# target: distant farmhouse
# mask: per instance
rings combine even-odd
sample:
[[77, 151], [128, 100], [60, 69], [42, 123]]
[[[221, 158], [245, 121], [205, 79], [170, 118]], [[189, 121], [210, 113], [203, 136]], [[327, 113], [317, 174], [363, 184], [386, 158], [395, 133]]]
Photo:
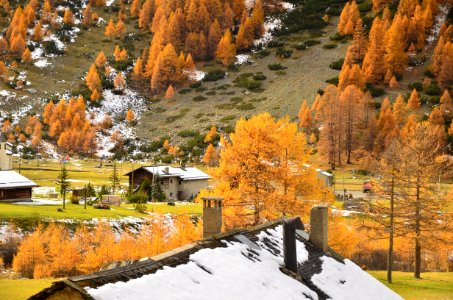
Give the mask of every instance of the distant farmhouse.
[[129, 177], [129, 186], [133, 188], [133, 190], [137, 189], [142, 183], [146, 179], [153, 183], [153, 176], [158, 175], [160, 179], [162, 188], [165, 193], [167, 199], [176, 200], [187, 200], [195, 198], [198, 194], [200, 190], [208, 187], [208, 181], [211, 177], [209, 175], [194, 167], [178, 167], [178, 168], [167, 166], [145, 166], [137, 169], [126, 174], [125, 175]]
[[31, 201], [32, 191], [32, 187], [38, 187], [38, 185], [32, 181], [18, 173], [12, 170], [0, 170], [0, 202]]
[[329, 248], [327, 244], [327, 229], [328, 207], [323, 205], [312, 207], [310, 219], [310, 234], [304, 231], [304, 226], [299, 218], [278, 220], [252, 228], [238, 230], [220, 235], [222, 210], [222, 199], [212, 197], [203, 199], [203, 227], [204, 239], [153, 257], [131, 262], [120, 262], [108, 269], [92, 274], [71, 277], [62, 281], [55, 282], [52, 286], [29, 298], [30, 300], [57, 299], [129, 299], [133, 300], [148, 299], [297, 299], [307, 300], [344, 299], [403, 300], [398, 295], [351, 261], [343, 258]]
[[0, 202], [31, 201], [32, 192], [32, 188], [38, 186], [37, 184], [18, 173], [12, 170], [12, 144], [8, 142], [3, 134], [0, 134]]

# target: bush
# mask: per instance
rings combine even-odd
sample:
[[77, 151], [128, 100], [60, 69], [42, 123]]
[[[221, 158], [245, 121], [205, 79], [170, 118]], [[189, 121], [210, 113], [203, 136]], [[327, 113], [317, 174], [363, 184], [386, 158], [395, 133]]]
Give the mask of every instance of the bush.
[[202, 82], [199, 81], [190, 85], [190, 88], [194, 89], [198, 88], [202, 86]]
[[273, 40], [269, 42], [267, 46], [270, 48], [284, 47], [283, 46], [285, 45], [284, 42], [277, 40]]
[[246, 110], [251, 110], [255, 108], [255, 106], [251, 103], [240, 103], [235, 107], [239, 110], [245, 111]]
[[198, 135], [199, 135], [199, 131], [190, 130], [186, 129], [186, 130], [179, 131], [177, 135], [184, 138], [191, 137]]
[[266, 49], [262, 50], [256, 53], [254, 56], [258, 58], [263, 58], [268, 56], [272, 53], [270, 52], [272, 51]]
[[75, 195], [72, 195], [71, 198], [71, 203], [74, 204], [79, 204], [79, 197]]
[[339, 81], [339, 77], [337, 76], [326, 80], [325, 82], [330, 84], [337, 85], [338, 85]]
[[230, 63], [227, 67], [227, 70], [231, 72], [239, 72], [239, 70], [240, 70], [238, 65], [233, 63], [231, 65]]
[[364, 2], [358, 5], [359, 10], [361, 13], [365, 13], [371, 11], [372, 7], [372, 2], [370, 1], [364, 1]]
[[226, 72], [220, 69], [216, 69], [208, 72], [203, 79], [203, 81], [216, 81], [222, 79], [226, 77]]
[[375, 87], [374, 86], [370, 84], [366, 84], [366, 86], [365, 90], [369, 91], [372, 97], [379, 97], [385, 94], [385, 90], [381, 88]]
[[308, 48], [307, 45], [306, 45], [303, 43], [299, 43], [293, 47], [297, 50], [304, 50]]
[[65, 53], [64, 50], [60, 50], [57, 46], [55, 42], [56, 41], [51, 40], [49, 41], [44, 41], [43, 44], [44, 52], [47, 54], [52, 54], [61, 55]]
[[327, 44], [323, 45], [322, 49], [323, 48], [324, 49], [333, 49], [337, 47], [337, 44], [336, 44], [330, 43], [332, 44]]
[[287, 68], [283, 66], [279, 63], [274, 63], [276, 64], [269, 64], [268, 67], [270, 70], [274, 70], [273, 71], [286, 69]]
[[431, 69], [426, 69], [423, 74], [424, 74], [424, 76], [431, 78], [435, 78], [435, 74], [433, 73]]
[[339, 59], [330, 63], [329, 66], [332, 69], [337, 70], [341, 70], [342, 67], [344, 63], [344, 58], [340, 58], [342, 59]]
[[420, 82], [413, 82], [408, 85], [408, 88], [411, 90], [416, 89], [418, 93], [419, 92], [423, 90], [423, 84]]
[[140, 213], [145, 213], [147, 209], [147, 207], [145, 203], [137, 203], [133, 205], [135, 211], [139, 212]]
[[436, 83], [432, 83], [424, 89], [424, 92], [430, 96], [441, 95], [441, 90], [437, 84]]
[[201, 96], [197, 96], [192, 99], [194, 101], [199, 102], [207, 100], [208, 98], [205, 97], [200, 95]]
[[281, 47], [279, 48], [277, 48], [276, 53], [276, 57], [285, 58], [290, 58], [293, 53], [293, 51], [288, 49], [285, 49]]
[[305, 41], [304, 44], [308, 47], [316, 45], [322, 43], [318, 40], [309, 39]]
[[196, 92], [203, 92], [207, 90], [208, 89], [202, 86], [200, 87], [195, 89]]
[[149, 196], [145, 193], [141, 191], [140, 192], [129, 195], [128, 200], [129, 203], [137, 204], [138, 203], [146, 203], [146, 200], [147, 202]]
[[428, 102], [434, 105], [436, 105], [440, 103], [440, 96], [436, 95], [434, 96], [430, 96], [428, 101], [430, 101]]
[[178, 91], [179, 94], [187, 94], [191, 92], [193, 90], [189, 88], [184, 88]]
[[262, 81], [267, 79], [267, 76], [263, 74], [255, 74], [253, 77], [254, 80]]
[[342, 33], [337, 32], [336, 34], [335, 32], [335, 35], [329, 37], [331, 41], [339, 41], [344, 40], [346, 36], [341, 34]]

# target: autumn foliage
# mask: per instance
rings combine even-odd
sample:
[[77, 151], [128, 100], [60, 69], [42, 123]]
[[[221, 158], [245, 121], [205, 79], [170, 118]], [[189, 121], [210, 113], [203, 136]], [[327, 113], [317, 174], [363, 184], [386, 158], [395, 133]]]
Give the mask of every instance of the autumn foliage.
[[65, 99], [62, 99], [55, 105], [51, 100], [46, 106], [43, 113], [43, 122], [49, 126], [49, 137], [55, 141], [62, 152], [86, 154], [92, 154], [96, 149], [96, 144], [95, 140], [96, 134], [96, 129], [87, 118], [84, 98], [80, 97], [76, 99], [72, 98], [67, 103]]
[[34, 232], [26, 236], [20, 245], [13, 262], [13, 270], [28, 278], [62, 277], [95, 272], [109, 263], [130, 260], [137, 260], [144, 257], [151, 257], [201, 238], [201, 226], [199, 222], [194, 223], [190, 217], [186, 215], [174, 216], [171, 225], [164, 216], [158, 217], [151, 222], [141, 225], [141, 231], [137, 234], [125, 231], [118, 235], [114, 231], [108, 224], [102, 222], [92, 228], [81, 224], [72, 235], [64, 225], [51, 224], [46, 228], [42, 225], [38, 226]]

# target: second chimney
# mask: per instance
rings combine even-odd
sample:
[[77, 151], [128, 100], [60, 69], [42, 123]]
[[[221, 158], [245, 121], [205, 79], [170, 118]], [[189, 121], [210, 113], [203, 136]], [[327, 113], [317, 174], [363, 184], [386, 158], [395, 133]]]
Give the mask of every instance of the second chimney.
[[221, 233], [222, 223], [222, 204], [223, 198], [219, 197], [202, 197], [203, 203], [203, 238], [207, 238], [214, 235]]
[[319, 205], [315, 205], [311, 208], [310, 215], [310, 235], [309, 239], [311, 243], [315, 246], [319, 248], [324, 252], [326, 252], [328, 248], [327, 240], [328, 238], [328, 206], [321, 204]]

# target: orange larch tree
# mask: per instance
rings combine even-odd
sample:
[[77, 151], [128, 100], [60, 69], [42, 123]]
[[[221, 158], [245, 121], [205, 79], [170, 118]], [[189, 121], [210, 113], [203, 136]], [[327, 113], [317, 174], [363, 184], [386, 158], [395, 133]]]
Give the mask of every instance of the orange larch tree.
[[216, 54], [216, 58], [222, 61], [223, 65], [228, 65], [232, 60], [236, 54], [236, 48], [232, 41], [232, 38], [231, 33], [228, 28], [223, 36], [218, 45]]

